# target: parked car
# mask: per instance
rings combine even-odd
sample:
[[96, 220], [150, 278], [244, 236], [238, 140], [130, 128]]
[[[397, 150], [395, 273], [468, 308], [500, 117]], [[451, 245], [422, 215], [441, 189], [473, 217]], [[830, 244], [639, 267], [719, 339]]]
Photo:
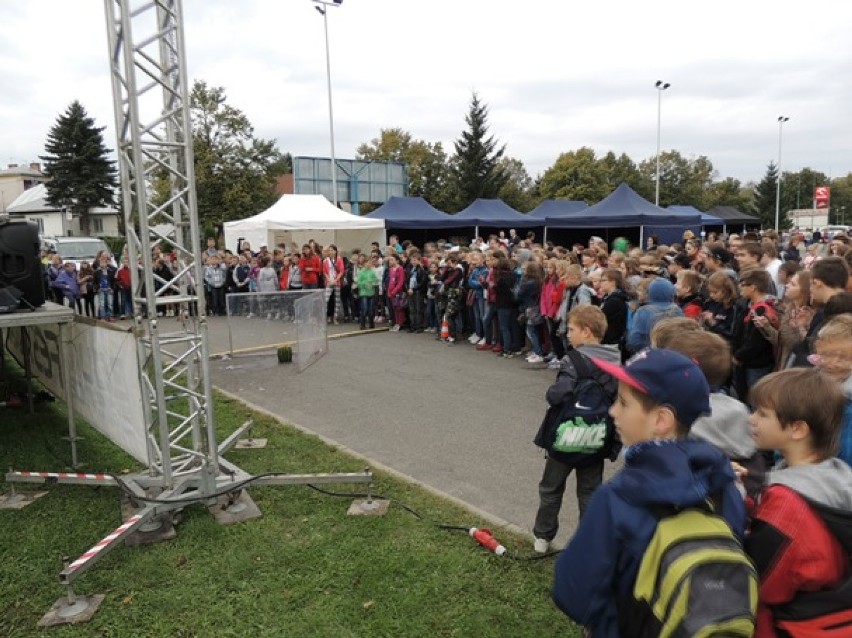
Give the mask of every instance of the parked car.
[[846, 225], [829, 225], [821, 228], [820, 231], [823, 238], [829, 240], [835, 236], [839, 234], [843, 234], [848, 235], [850, 230], [852, 226]]
[[[42, 248], [46, 250], [52, 250], [62, 258], [64, 262], [74, 262], [78, 270], [83, 260], [94, 266], [98, 254], [103, 250], [110, 251], [103, 239], [92, 237], [60, 236], [62, 237], [46, 237], [41, 240]], [[110, 252], [110, 262], [115, 266], [115, 261]]]

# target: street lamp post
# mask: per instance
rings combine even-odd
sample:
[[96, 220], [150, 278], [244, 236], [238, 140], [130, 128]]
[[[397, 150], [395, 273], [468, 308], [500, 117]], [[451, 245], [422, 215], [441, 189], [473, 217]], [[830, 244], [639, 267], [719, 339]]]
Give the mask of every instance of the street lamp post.
[[661, 111], [661, 101], [662, 91], [668, 89], [672, 84], [665, 82], [659, 80], [655, 83], [655, 87], [658, 91], [658, 111], [657, 134], [656, 172], [655, 205], [659, 207], [660, 181], [660, 155]]
[[781, 176], [782, 133], [783, 125], [785, 122], [789, 121], [789, 117], [783, 116], [779, 116], [777, 119], [779, 127], [778, 156], [777, 171], [778, 173], [776, 181], [776, 194], [775, 217], [775, 221], [774, 228], [777, 234], [779, 230], [780, 208]]
[[330, 143], [331, 159], [332, 189], [332, 202], [336, 208], [338, 204], [337, 182], [336, 173], [336, 162], [334, 140], [334, 133], [333, 114], [332, 97], [329, 44], [327, 14], [327, 7], [339, 7], [343, 0], [312, 0], [317, 5], [324, 5], [314, 7], [323, 16], [325, 37], [327, 76], [328, 106], [329, 114]]

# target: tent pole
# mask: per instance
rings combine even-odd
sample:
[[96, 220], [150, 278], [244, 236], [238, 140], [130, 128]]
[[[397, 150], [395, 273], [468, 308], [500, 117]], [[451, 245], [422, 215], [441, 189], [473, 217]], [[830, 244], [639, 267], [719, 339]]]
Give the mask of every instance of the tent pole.
[[645, 249], [644, 232], [644, 225], [640, 225], [640, 230], [639, 247], [643, 250]]

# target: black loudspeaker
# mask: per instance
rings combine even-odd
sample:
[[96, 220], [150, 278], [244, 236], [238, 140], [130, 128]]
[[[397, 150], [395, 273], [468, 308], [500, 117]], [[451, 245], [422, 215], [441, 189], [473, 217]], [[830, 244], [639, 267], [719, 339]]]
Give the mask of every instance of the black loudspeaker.
[[39, 307], [45, 304], [45, 295], [43, 269], [40, 259], [40, 244], [37, 225], [24, 221], [0, 223], [0, 288], [14, 286], [22, 293], [20, 308]]

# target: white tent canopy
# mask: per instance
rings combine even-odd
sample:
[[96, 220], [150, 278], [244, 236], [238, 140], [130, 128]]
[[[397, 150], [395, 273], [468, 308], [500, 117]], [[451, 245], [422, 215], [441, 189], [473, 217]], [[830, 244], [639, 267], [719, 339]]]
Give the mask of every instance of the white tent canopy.
[[376, 241], [383, 245], [385, 238], [384, 220], [361, 217], [350, 214], [335, 207], [323, 195], [295, 194], [291, 195], [285, 194], [270, 208], [252, 217], [224, 224], [226, 248], [236, 250], [239, 238], [249, 242], [254, 251], [265, 244], [271, 249], [282, 243], [289, 247], [291, 242], [295, 242], [301, 246], [311, 239], [324, 246], [334, 243], [339, 250], [350, 251], [355, 248], [368, 249], [371, 242]]

